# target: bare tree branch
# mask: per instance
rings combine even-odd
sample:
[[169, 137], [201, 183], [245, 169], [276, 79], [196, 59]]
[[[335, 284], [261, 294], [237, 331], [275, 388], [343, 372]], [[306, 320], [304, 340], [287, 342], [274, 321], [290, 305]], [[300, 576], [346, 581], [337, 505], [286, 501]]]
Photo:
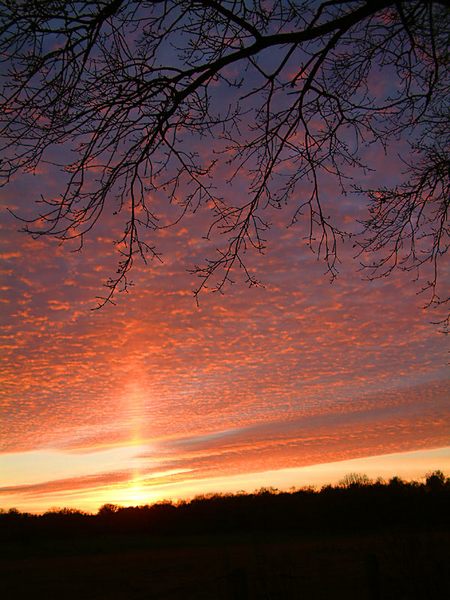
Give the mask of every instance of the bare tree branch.
[[[448, 55], [449, 12], [445, 2], [426, 0], [392, 1], [282, 1], [273, 3], [211, 0], [49, 1], [0, 1], [1, 113], [0, 119], [1, 175], [5, 184], [20, 171], [32, 171], [45, 160], [65, 174], [65, 188], [57, 198], [40, 198], [38, 218], [23, 225], [31, 235], [83, 240], [111, 206], [123, 222], [123, 236], [117, 241], [120, 255], [117, 273], [107, 282], [108, 293], [99, 303], [111, 301], [116, 290], [129, 287], [128, 276], [137, 255], [144, 259], [161, 257], [150, 234], [170, 225], [163, 208], [153, 198], [165, 194], [169, 203], [180, 208], [176, 223], [203, 205], [212, 212], [205, 236], [217, 243], [217, 253], [192, 269], [201, 279], [197, 291], [207, 288], [221, 291], [240, 271], [250, 286], [260, 284], [248, 265], [249, 252], [265, 252], [270, 210], [289, 206], [290, 222], [303, 228], [310, 247], [324, 259], [331, 277], [337, 275], [338, 241], [350, 235], [327, 215], [329, 199], [322, 194], [324, 176], [336, 178], [337, 194], [354, 191], [369, 198], [368, 213], [359, 236], [352, 235], [363, 266], [370, 278], [387, 276], [397, 268], [420, 274], [428, 264], [433, 274], [421, 286], [430, 292], [429, 305], [443, 304], [448, 299], [438, 290], [440, 266], [449, 246], [448, 209], [449, 188], [448, 127], [449, 68]], [[404, 156], [404, 180], [392, 186], [381, 177], [377, 189], [363, 189], [352, 182], [371, 168], [369, 148], [387, 150], [400, 139], [411, 148]], [[225, 190], [245, 171], [248, 182], [248, 196], [239, 199]], [[53, 157], [60, 145], [75, 152], [76, 159], [59, 164]], [[217, 183], [217, 167], [225, 162], [232, 171], [228, 182]], [[207, 140], [209, 155], [190, 149]]]

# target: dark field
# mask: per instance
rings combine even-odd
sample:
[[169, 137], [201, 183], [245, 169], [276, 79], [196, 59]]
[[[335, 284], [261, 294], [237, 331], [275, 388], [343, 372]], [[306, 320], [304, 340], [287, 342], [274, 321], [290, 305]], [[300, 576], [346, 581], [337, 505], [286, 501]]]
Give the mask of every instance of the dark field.
[[299, 598], [318, 599], [338, 598], [373, 599], [436, 599], [450, 597], [449, 560], [450, 536], [437, 533], [416, 535], [383, 533], [361, 536], [325, 536], [315, 539], [296, 536], [246, 537], [220, 535], [213, 537], [172, 538], [168, 540], [150, 540], [143, 536], [129, 537], [106, 536], [72, 543], [66, 540], [24, 547], [15, 543], [3, 548], [0, 571], [0, 596], [7, 600], [32, 598], [105, 600], [110, 599], [273, 599]]
[[328, 488], [319, 492], [304, 490], [289, 494], [263, 492], [251, 495], [202, 498], [176, 506], [168, 504], [123, 509], [106, 505], [96, 516], [73, 511], [64, 511], [37, 516], [14, 512], [0, 514], [0, 598], [7, 600], [25, 599], [76, 600], [252, 599], [271, 600], [293, 599], [428, 600], [450, 598], [450, 571], [449, 480], [440, 480], [431, 485], [356, 485], [346, 489]]

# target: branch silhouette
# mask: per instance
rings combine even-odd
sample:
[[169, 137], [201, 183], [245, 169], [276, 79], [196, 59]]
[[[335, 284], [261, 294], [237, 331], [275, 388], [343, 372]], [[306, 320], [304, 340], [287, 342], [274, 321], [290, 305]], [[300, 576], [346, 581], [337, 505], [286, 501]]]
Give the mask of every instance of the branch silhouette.
[[[100, 304], [112, 301], [115, 291], [129, 287], [129, 275], [136, 258], [160, 259], [155, 232], [172, 224], [160, 198], [178, 208], [175, 224], [200, 207], [210, 215], [204, 237], [215, 241], [217, 252], [191, 269], [199, 278], [196, 294], [205, 288], [220, 291], [241, 271], [250, 286], [260, 283], [248, 265], [250, 251], [264, 253], [271, 211], [287, 207], [287, 224], [299, 223], [310, 248], [323, 258], [332, 279], [337, 274], [338, 240], [351, 237], [368, 278], [385, 277], [397, 269], [419, 273], [431, 266], [431, 276], [421, 283], [429, 293], [428, 306], [449, 301], [438, 292], [440, 266], [449, 246], [448, 61], [449, 12], [445, 1], [391, 1], [259, 2], [195, 0], [63, 2], [27, 0], [23, 2], [0, 2], [0, 44], [2, 67], [0, 133], [2, 157], [0, 172], [5, 185], [19, 172], [33, 171], [42, 162], [50, 163], [66, 176], [60, 196], [40, 198], [38, 218], [23, 225], [31, 235], [83, 240], [105, 214], [105, 207], [114, 211], [124, 233], [117, 241], [118, 267]], [[404, 158], [403, 181], [392, 187], [381, 172], [378, 189], [366, 189], [353, 183], [371, 169], [369, 147], [387, 150], [400, 140], [409, 147]], [[357, 236], [329, 217], [329, 203], [350, 192], [366, 196], [369, 206]], [[336, 180], [336, 199], [323, 197], [324, 176]], [[53, 157], [59, 147], [70, 148], [76, 158], [61, 162]], [[232, 184], [245, 174], [246, 194], [234, 194]], [[221, 186], [218, 168], [229, 170]]]

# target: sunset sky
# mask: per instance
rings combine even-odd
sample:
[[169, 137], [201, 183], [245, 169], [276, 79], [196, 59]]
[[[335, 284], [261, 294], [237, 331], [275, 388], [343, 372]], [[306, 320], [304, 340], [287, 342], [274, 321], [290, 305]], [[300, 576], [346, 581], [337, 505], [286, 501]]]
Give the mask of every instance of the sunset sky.
[[[26, 217], [37, 216], [35, 200], [61, 192], [61, 178], [54, 166], [41, 164], [35, 174], [20, 175], [1, 192], [0, 225], [0, 508], [42, 511], [55, 507], [73, 507], [93, 511], [106, 502], [129, 505], [192, 497], [200, 493], [253, 490], [267, 485], [282, 488], [336, 482], [348, 472], [363, 472], [371, 476], [418, 478], [438, 468], [450, 475], [450, 389], [448, 371], [448, 340], [432, 322], [442, 317], [442, 313], [422, 309], [427, 300], [413, 274], [397, 272], [388, 278], [367, 282], [350, 242], [340, 244], [339, 277], [331, 284], [324, 263], [308, 249], [301, 226], [288, 227], [294, 209], [274, 211], [265, 255], [249, 255], [249, 265], [265, 285], [249, 289], [242, 280], [225, 289], [225, 294], [203, 293], [197, 306], [192, 293], [198, 282], [187, 270], [210, 254], [215, 245], [203, 239], [207, 223], [205, 211], [187, 215], [177, 226], [154, 234], [163, 262], [137, 263], [132, 274], [134, 288], [115, 297], [116, 304], [96, 310], [96, 297], [104, 294], [103, 284], [114, 272], [117, 256], [111, 242], [120, 236], [120, 222], [109, 212], [91, 233], [81, 253], [47, 238], [34, 239], [18, 231], [21, 225], [6, 208]], [[342, 198], [329, 181], [324, 181], [325, 201], [336, 220], [356, 232], [358, 220], [366, 214], [367, 199], [357, 194]], [[390, 180], [402, 169], [395, 149], [386, 155], [375, 149], [365, 185], [377, 185], [379, 174]], [[231, 193], [245, 194], [245, 175], [238, 176]], [[217, 185], [226, 187], [226, 172], [216, 171]]]
[[[162, 498], [188, 497], [206, 491], [239, 490], [275, 485], [286, 487], [336, 480], [348, 471], [420, 477], [433, 468], [450, 469], [447, 340], [431, 322], [432, 313], [420, 309], [424, 301], [406, 275], [374, 282], [364, 282], [350, 251], [342, 247], [345, 257], [338, 279], [331, 285], [324, 273], [324, 265], [302, 247], [297, 230], [278, 226], [267, 254], [254, 262], [266, 287], [248, 289], [243, 283], [232, 286], [224, 295], [204, 294], [198, 308], [191, 293], [196, 281], [185, 270], [201, 250], [192, 217], [164, 238], [164, 263], [136, 267], [132, 292], [118, 296], [117, 305], [91, 311], [112, 266], [108, 241], [100, 231], [81, 253], [72, 253], [48, 239], [35, 240], [17, 231], [18, 224], [3, 207], [29, 206], [37, 191], [55, 186], [48, 173], [20, 178], [3, 196], [1, 248], [2, 282], [0, 507], [42, 510], [57, 506], [71, 506], [93, 510], [106, 501], [128, 504], [152, 502]], [[362, 461], [339, 464], [352, 458]]]

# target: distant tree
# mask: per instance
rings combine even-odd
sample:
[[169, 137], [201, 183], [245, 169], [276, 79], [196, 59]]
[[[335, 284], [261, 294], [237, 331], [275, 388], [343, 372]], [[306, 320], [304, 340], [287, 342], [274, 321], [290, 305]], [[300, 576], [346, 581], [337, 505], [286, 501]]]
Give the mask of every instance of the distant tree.
[[354, 473], [349, 473], [340, 480], [338, 485], [345, 488], [357, 487], [361, 487], [366, 486], [371, 484], [371, 480], [369, 478], [366, 474]]
[[[215, 239], [218, 253], [192, 269], [201, 278], [196, 292], [205, 287], [220, 290], [240, 271], [251, 286], [260, 283], [247, 264], [249, 250], [264, 252], [272, 211], [287, 206], [287, 223], [301, 222], [307, 244], [325, 260], [331, 278], [337, 273], [337, 240], [350, 236], [332, 219], [323, 192], [324, 181], [335, 180], [334, 202], [350, 191], [367, 194], [370, 206], [354, 244], [371, 278], [389, 275], [395, 268], [415, 272], [426, 263], [433, 272], [423, 283], [435, 305], [446, 301], [437, 291], [440, 260], [449, 248], [448, 210], [449, 200], [448, 109], [449, 85], [448, 52], [449, 10], [445, 0], [356, 0], [300, 1], [132, 0], [65, 1], [61, 0], [0, 0], [0, 45], [2, 72], [0, 131], [2, 156], [1, 174], [5, 183], [18, 171], [33, 172], [41, 163], [52, 164], [65, 174], [65, 187], [58, 196], [41, 198], [38, 218], [24, 227], [34, 235], [83, 240], [105, 213], [113, 210], [123, 227], [117, 273], [106, 283], [109, 289], [104, 302], [129, 284], [129, 272], [137, 256], [145, 260], [160, 257], [152, 232], [170, 225], [163, 198], [178, 209], [174, 221], [200, 209], [210, 213], [205, 237]], [[393, 187], [379, 172], [380, 185], [372, 189], [357, 188], [351, 179], [369, 170], [367, 146], [384, 149], [402, 140], [404, 178]], [[215, 184], [220, 178], [230, 183], [243, 174], [247, 190], [239, 192]]]
[[426, 475], [426, 486], [431, 489], [435, 490], [444, 488], [448, 481], [450, 484], [450, 480], [445, 477], [444, 473], [440, 470], [436, 470]]
[[275, 495], [279, 493], [279, 489], [272, 486], [267, 486], [269, 487], [262, 486], [264, 487], [259, 488], [255, 493], [260, 496], [262, 496]]
[[98, 511], [98, 515], [103, 516], [108, 516], [118, 512], [121, 508], [117, 505], [109, 503], [106, 503], [100, 507]]
[[398, 476], [393, 476], [389, 481], [389, 486], [390, 486], [397, 489], [407, 486], [404, 480]]

